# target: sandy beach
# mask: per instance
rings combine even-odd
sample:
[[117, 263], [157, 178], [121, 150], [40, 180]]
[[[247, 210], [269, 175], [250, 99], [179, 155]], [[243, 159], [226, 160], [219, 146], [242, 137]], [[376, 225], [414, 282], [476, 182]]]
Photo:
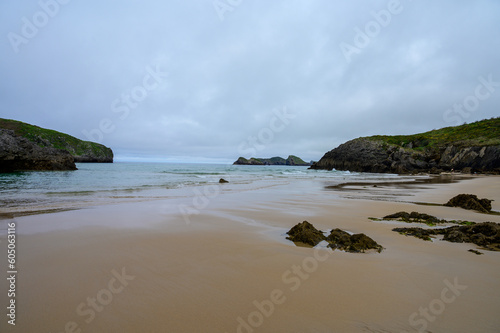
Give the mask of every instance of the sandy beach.
[[[500, 253], [483, 250], [481, 256], [467, 251], [478, 248], [473, 244], [458, 244], [437, 240], [430, 242], [398, 234], [390, 229], [405, 223], [371, 221], [369, 217], [380, 217], [400, 211], [416, 211], [447, 219], [500, 222], [500, 216], [441, 206], [418, 205], [413, 202], [443, 204], [458, 193], [469, 193], [492, 200], [493, 211], [500, 211], [500, 176], [478, 176], [462, 180], [456, 175], [457, 182], [400, 186], [380, 184], [376, 187], [366, 185], [327, 190], [325, 182], [301, 181], [238, 191], [230, 184], [220, 187], [216, 194], [200, 198], [181, 196], [172, 199], [101, 206], [49, 214], [42, 214], [1, 220], [0, 264], [7, 268], [7, 223], [15, 223], [17, 245], [16, 326], [10, 325], [5, 313], [0, 323], [0, 332], [243, 332], [497, 332], [500, 325]], [[365, 233], [386, 248], [380, 253], [355, 254], [326, 249], [298, 247], [286, 239], [285, 233], [294, 225], [305, 220], [324, 231], [339, 228], [354, 233]], [[5, 280], [0, 285], [0, 298], [6, 313], [8, 284]]]

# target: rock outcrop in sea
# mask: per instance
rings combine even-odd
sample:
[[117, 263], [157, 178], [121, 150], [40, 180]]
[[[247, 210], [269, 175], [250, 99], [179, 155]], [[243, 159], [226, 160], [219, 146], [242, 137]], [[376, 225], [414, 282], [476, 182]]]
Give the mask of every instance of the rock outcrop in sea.
[[76, 170], [76, 168], [73, 156], [68, 151], [49, 147], [41, 147], [29, 140], [25, 138], [15, 135], [13, 131], [0, 128], [0, 173], [28, 170]]
[[243, 157], [239, 157], [238, 160], [233, 163], [233, 165], [278, 165], [301, 166], [311, 166], [312, 164], [304, 161], [300, 158], [291, 154], [287, 159], [281, 157], [263, 158], [253, 158], [247, 159]]
[[500, 173], [500, 117], [469, 124], [436, 130], [420, 134], [405, 136], [377, 136], [360, 138], [349, 141], [328, 152], [317, 162], [312, 165], [310, 169], [343, 170], [360, 172], [391, 173], [403, 174], [421, 172], [436, 173], [453, 170], [468, 173]]

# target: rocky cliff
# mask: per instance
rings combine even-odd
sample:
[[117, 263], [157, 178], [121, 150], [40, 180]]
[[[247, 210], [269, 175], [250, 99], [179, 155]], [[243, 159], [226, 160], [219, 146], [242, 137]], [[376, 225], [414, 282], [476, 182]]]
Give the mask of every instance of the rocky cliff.
[[287, 159], [281, 157], [263, 158], [253, 158], [247, 159], [243, 157], [239, 157], [238, 160], [233, 163], [233, 165], [279, 165], [302, 166], [310, 166], [311, 164], [304, 161], [298, 157], [293, 155], [289, 155]]
[[67, 151], [49, 147], [42, 147], [25, 138], [15, 135], [14, 131], [0, 128], [0, 173], [29, 170], [76, 170], [73, 156]]
[[28, 124], [18, 121], [0, 118], [0, 128], [11, 130], [18, 136], [23, 137], [41, 147], [47, 147], [66, 150], [74, 157], [75, 162], [88, 162], [109, 163], [113, 163], [113, 153], [111, 149], [101, 144], [80, 140], [70, 135]]
[[460, 126], [446, 128], [409, 136], [378, 136], [355, 139], [347, 142], [328, 152], [317, 162], [312, 165], [310, 169], [345, 170], [361, 172], [394, 173], [405, 174], [403, 173], [426, 172], [435, 173], [452, 170], [462, 170], [463, 172], [500, 173], [500, 117]]

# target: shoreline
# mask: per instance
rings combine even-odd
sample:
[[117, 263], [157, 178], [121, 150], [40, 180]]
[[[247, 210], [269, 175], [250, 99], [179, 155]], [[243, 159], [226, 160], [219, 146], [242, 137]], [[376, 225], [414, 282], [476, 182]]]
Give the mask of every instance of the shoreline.
[[[133, 191], [136, 195], [118, 195], [98, 197], [84, 201], [77, 201], [73, 197], [73, 201], [52, 202], [49, 204], [34, 206], [10, 206], [4, 207], [2, 212], [0, 212], [0, 220], [4, 220], [33, 215], [58, 213], [60, 212], [85, 209], [102, 206], [115, 205], [140, 202], [160, 201], [179, 196], [188, 196], [193, 195], [193, 189], [205, 187], [219, 184], [215, 182], [196, 185], [186, 186], [182, 188], [175, 188], [167, 189], [168, 194], [158, 192], [161, 188], [153, 190], [139, 190]], [[415, 188], [419, 185], [438, 183], [451, 183], [472, 178], [493, 176], [495, 175], [463, 175], [459, 173], [447, 173], [439, 175], [426, 174], [410, 175], [389, 175], [402, 180], [385, 181], [384, 180], [340, 182], [337, 180], [334, 185], [325, 185], [325, 190], [330, 190], [345, 191], [344, 187], [370, 187], [374, 185], [387, 187], [392, 186], [396, 188]], [[255, 190], [251, 188], [239, 188], [240, 191]], [[239, 185], [248, 184], [244, 182], [223, 186]], [[388, 174], [380, 174], [382, 178]], [[297, 180], [290, 179], [292, 182]], [[280, 180], [276, 180], [277, 184]]]
[[[440, 241], [428, 242], [391, 231], [393, 226], [368, 220], [370, 216], [380, 217], [403, 210], [415, 210], [448, 219], [500, 222], [500, 216], [482, 214], [457, 208], [438, 206], [418, 206], [411, 202], [398, 200], [402, 191], [411, 192], [404, 199], [433, 203], [443, 203], [457, 193], [472, 193], [495, 200], [492, 204], [495, 211], [500, 209], [499, 176], [487, 176], [446, 184], [426, 184], [410, 190], [385, 187], [347, 189], [335, 191], [325, 189], [323, 181], [303, 180], [275, 186], [244, 191], [224, 191], [210, 198], [203, 208], [196, 209], [190, 197], [90, 207], [78, 210], [21, 217], [0, 222], [15, 221], [19, 248], [18, 315], [16, 328], [0, 321], [1, 332], [62, 331], [68, 322], [75, 323], [82, 332], [136, 331], [229, 332], [245, 332], [246, 325], [257, 332], [299, 331], [306, 332], [321, 331], [363, 332], [367, 331], [416, 332], [425, 324], [431, 332], [495, 332], [500, 323], [495, 311], [500, 307], [500, 252], [485, 251], [481, 257], [467, 251], [475, 245]], [[321, 230], [337, 228], [354, 233], [366, 233], [385, 248], [381, 253], [358, 254], [298, 247], [286, 239], [284, 233], [305, 219]], [[419, 313], [419, 309], [437, 305], [444, 287], [455, 283], [467, 289], [457, 291], [458, 295], [447, 293], [448, 298], [456, 297], [428, 321]], [[129, 278], [120, 293], [109, 292], [110, 280], [123, 273]], [[97, 312], [86, 302], [89, 297], [103, 301]], [[6, 292], [4, 283], [0, 289], [2, 300]], [[377, 200], [382, 195], [395, 201]], [[183, 214], [179, 207], [193, 208]], [[2, 254], [0, 261], [2, 268], [6, 257]], [[6, 253], [3, 244], [0, 253]]]

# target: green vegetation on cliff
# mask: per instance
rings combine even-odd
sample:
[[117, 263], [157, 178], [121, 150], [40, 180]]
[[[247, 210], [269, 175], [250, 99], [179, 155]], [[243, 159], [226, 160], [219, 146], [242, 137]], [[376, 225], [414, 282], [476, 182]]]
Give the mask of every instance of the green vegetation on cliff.
[[363, 137], [351, 140], [326, 153], [320, 160], [312, 165], [311, 169], [344, 170], [363, 172], [394, 173], [402, 174], [422, 172], [437, 173], [453, 170], [460, 170], [465, 173], [489, 173], [500, 174], [500, 118], [493, 118], [459, 126], [449, 127], [418, 134], [389, 136], [382, 135]]
[[487, 146], [500, 145], [500, 118], [494, 118], [483, 120], [469, 124], [464, 124], [459, 126], [449, 127], [418, 134], [410, 135], [399, 135], [391, 136], [379, 135], [368, 137], [369, 140], [378, 141], [398, 146], [420, 150], [437, 148], [445, 146], [453, 145], [457, 147], [478, 146]]
[[17, 135], [27, 139], [41, 147], [49, 147], [66, 150], [74, 157], [76, 162], [113, 162], [113, 153], [111, 149], [101, 144], [88, 141], [84, 141], [76, 138], [70, 135], [53, 130], [46, 129], [19, 121], [0, 118], [0, 128], [12, 130]]

